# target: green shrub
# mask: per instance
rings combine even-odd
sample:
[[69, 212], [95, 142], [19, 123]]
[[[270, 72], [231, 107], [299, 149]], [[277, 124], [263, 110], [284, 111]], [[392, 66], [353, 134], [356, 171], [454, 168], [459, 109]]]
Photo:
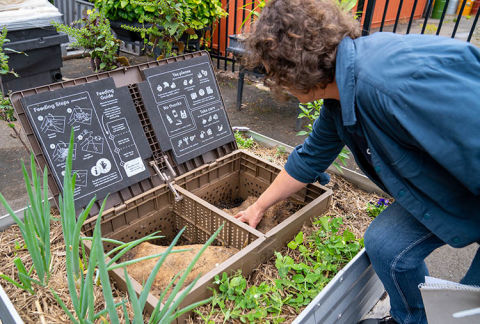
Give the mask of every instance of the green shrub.
[[113, 37], [110, 27], [110, 22], [102, 13], [94, 9], [87, 11], [87, 16], [73, 23], [75, 25], [79, 28], [68, 26], [63, 24], [53, 23], [57, 30], [64, 32], [75, 39], [77, 41], [72, 45], [82, 47], [88, 52], [91, 58], [92, 68], [95, 72], [112, 70], [118, 67], [116, 54], [119, 47], [119, 41]]

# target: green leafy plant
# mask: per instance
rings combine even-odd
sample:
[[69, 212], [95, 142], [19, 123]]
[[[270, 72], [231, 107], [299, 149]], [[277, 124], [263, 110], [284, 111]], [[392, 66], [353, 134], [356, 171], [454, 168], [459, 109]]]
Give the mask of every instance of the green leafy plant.
[[[43, 173], [43, 180], [42, 182], [37, 173], [33, 153], [30, 162], [31, 174], [31, 179], [22, 160], [22, 170], [29, 200], [29, 204], [24, 213], [24, 217], [23, 221], [14, 212], [7, 202], [4, 196], [0, 193], [0, 201], [17, 224], [33, 262], [32, 266], [28, 271], [20, 258], [17, 257], [14, 262], [17, 269], [20, 282], [15, 281], [14, 279], [0, 273], [0, 277], [11, 283], [19, 288], [26, 290], [32, 294], [34, 294], [33, 282], [42, 286], [46, 286], [51, 275], [50, 270], [51, 255], [50, 250], [50, 223], [51, 219], [50, 208], [48, 197], [48, 178], [46, 166]], [[34, 272], [37, 276], [32, 276]]]
[[367, 203], [367, 205], [366, 210], [368, 215], [373, 218], [377, 217], [380, 213], [384, 211], [390, 204], [389, 200], [388, 200], [381, 198], [375, 203]]
[[276, 277], [271, 281], [249, 286], [246, 279], [239, 273], [229, 276], [225, 273], [215, 278], [214, 296], [208, 313], [197, 312], [205, 323], [210, 323], [212, 317], [217, 317], [220, 313], [225, 323], [237, 319], [244, 323], [280, 323], [284, 321], [281, 315], [283, 306], [287, 305], [297, 308], [307, 305], [334, 276], [339, 270], [359, 252], [363, 245], [363, 240], [359, 240], [348, 230], [341, 231], [342, 219], [326, 217], [317, 218], [314, 224], [316, 230], [307, 238], [303, 232], [299, 232], [292, 241], [288, 243], [288, 249], [296, 250], [297, 258], [290, 257], [291, 253], [284, 255], [279, 252], [275, 252], [275, 266], [278, 272]]
[[11, 74], [12, 74], [18, 77], [18, 73], [17, 75], [13, 70], [11, 70], [8, 64], [9, 56], [4, 52], [21, 53], [5, 46], [5, 44], [9, 42], [9, 39], [7, 39], [7, 30], [6, 26], [4, 26], [0, 35], [0, 75]]
[[[296, 134], [300, 136], [309, 135], [312, 131], [314, 121], [320, 116], [320, 112], [322, 108], [323, 104], [323, 100], [321, 99], [316, 101], [315, 101], [304, 104], [299, 104], [299, 108], [301, 111], [297, 118], [301, 119], [302, 118], [306, 118], [309, 122], [304, 126], [305, 130], [300, 131]], [[347, 164], [346, 160], [349, 159], [349, 151], [344, 147], [338, 156], [337, 159], [341, 162], [343, 166], [346, 166]], [[339, 163], [335, 161], [333, 164], [336, 169], [340, 172], [343, 172]]]
[[244, 149], [252, 148], [255, 144], [255, 142], [253, 138], [244, 136], [240, 131], [235, 131], [234, 134], [235, 139], [239, 148]]
[[67, 26], [63, 24], [53, 23], [57, 30], [64, 32], [76, 40], [73, 45], [83, 47], [89, 54], [91, 58], [91, 64], [92, 68], [95, 72], [112, 70], [118, 67], [117, 57], [117, 53], [119, 46], [119, 41], [113, 37], [110, 27], [110, 23], [99, 10], [94, 9], [87, 11], [87, 16], [72, 23], [78, 27]]
[[[95, 0], [95, 6], [99, 8], [105, 12], [106, 19], [115, 20], [125, 20], [129, 22], [137, 22], [144, 16], [148, 17], [153, 18], [154, 14], [154, 7], [145, 7], [135, 3], [138, 1], [132, 0]], [[149, 2], [147, 0], [145, 3]]]
[[[222, 9], [220, 0], [199, 1], [201, 0], [173, 0], [137, 1], [131, 0], [132, 4], [143, 7], [144, 14], [137, 20], [143, 24], [148, 23], [142, 27], [136, 27], [122, 24], [122, 28], [131, 31], [140, 33], [145, 43], [151, 54], [156, 53], [154, 49], [158, 49], [160, 54], [158, 58], [164, 58], [177, 54], [173, 51], [176, 49], [177, 53], [182, 53], [190, 40], [198, 39], [199, 36], [196, 31], [201, 31], [213, 24], [213, 22], [225, 16], [226, 12]], [[204, 38], [204, 33], [199, 37]]]

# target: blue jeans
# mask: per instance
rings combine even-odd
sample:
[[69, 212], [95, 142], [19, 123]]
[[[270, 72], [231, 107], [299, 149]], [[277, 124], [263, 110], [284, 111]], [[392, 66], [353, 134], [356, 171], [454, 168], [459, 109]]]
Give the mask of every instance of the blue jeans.
[[[366, 251], [372, 263], [373, 267], [383, 284], [390, 298], [391, 309], [390, 314], [398, 323], [405, 324], [418, 323], [427, 324], [426, 316], [418, 284], [423, 283], [428, 271], [424, 259], [437, 248], [446, 244], [418, 221], [406, 210], [397, 203], [393, 203], [374, 220], [365, 234], [364, 240]], [[460, 283], [474, 285], [480, 285], [480, 249], [478, 249], [475, 257], [467, 273]]]

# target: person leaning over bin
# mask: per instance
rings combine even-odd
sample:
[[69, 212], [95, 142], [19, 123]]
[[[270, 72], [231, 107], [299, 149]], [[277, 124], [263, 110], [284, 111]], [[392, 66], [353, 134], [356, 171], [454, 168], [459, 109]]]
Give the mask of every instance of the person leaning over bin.
[[[325, 99], [323, 108], [308, 138], [291, 153], [283, 169], [271, 185], [252, 206], [236, 215], [238, 219], [255, 228], [268, 208], [313, 182], [328, 183], [329, 177], [324, 172], [337, 156], [344, 145], [348, 146], [361, 170], [378, 186], [395, 198], [394, 202], [372, 222], [364, 236], [365, 248], [374, 268], [390, 297], [391, 317], [371, 320], [363, 323], [427, 323], [419, 287], [428, 273], [424, 260], [435, 249], [446, 244], [458, 248], [480, 241], [480, 50], [469, 43], [436, 36], [379, 33], [360, 38], [359, 24], [330, 0], [270, 0], [262, 12], [246, 42], [247, 53], [246, 62], [251, 67], [262, 64], [266, 70], [266, 78], [273, 90], [285, 90], [303, 102]], [[480, 255], [478, 251], [462, 283], [480, 286]]]

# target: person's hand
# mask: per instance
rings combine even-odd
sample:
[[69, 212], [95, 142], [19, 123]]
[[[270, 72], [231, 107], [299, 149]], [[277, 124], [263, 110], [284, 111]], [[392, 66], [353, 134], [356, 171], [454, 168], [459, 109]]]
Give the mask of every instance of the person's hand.
[[264, 210], [263, 209], [259, 207], [257, 203], [254, 203], [245, 210], [240, 212], [237, 215], [233, 216], [243, 222], [248, 223], [251, 227], [256, 228], [258, 224], [261, 220], [264, 214]]

